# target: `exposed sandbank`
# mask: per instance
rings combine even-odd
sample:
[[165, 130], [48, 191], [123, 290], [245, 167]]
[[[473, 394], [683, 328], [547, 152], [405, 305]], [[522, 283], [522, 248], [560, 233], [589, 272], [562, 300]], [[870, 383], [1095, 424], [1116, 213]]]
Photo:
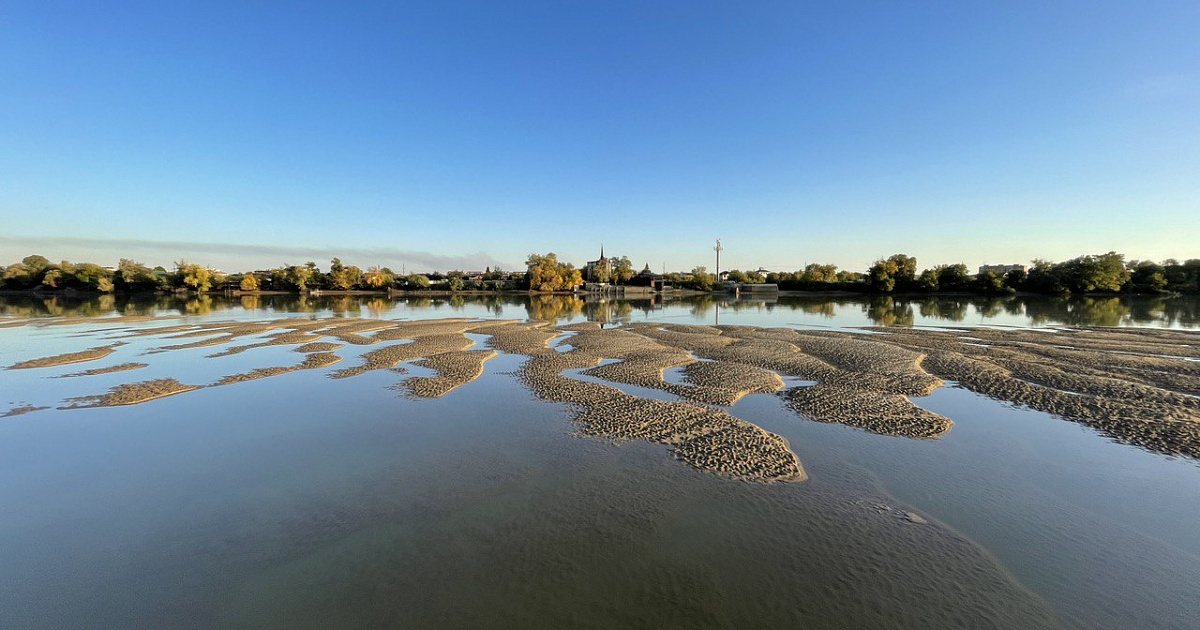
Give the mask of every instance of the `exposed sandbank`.
[[305, 353], [331, 352], [344, 347], [345, 344], [328, 342], [311, 342], [303, 345], [294, 349], [296, 352]]
[[0, 414], [0, 417], [13, 417], [42, 410], [49, 409], [47, 406], [38, 406], [26, 404], [10, 408], [9, 410], [2, 414]]
[[102, 368], [96, 368], [62, 375], [61, 378], [92, 376], [140, 369], [149, 366], [145, 363], [135, 362], [129, 362]]
[[107, 357], [114, 352], [116, 348], [123, 344], [117, 343], [104, 346], [96, 347], [81, 351], [53, 356], [33, 359], [16, 363], [7, 367], [7, 369], [28, 369], [50, 367], [97, 360]]
[[[747, 394], [779, 392], [787, 406], [803, 417], [857, 427], [877, 433], [914, 438], [935, 438], [952, 429], [952, 420], [917, 407], [909, 398], [927, 395], [948, 380], [973, 391], [1092, 426], [1117, 439], [1160, 452], [1200, 458], [1200, 362], [1186, 360], [1200, 356], [1200, 334], [1181, 331], [1089, 329], [1051, 331], [976, 329], [941, 331], [888, 328], [868, 337], [848, 332], [643, 323], [604, 329], [589, 321], [551, 329], [545, 322], [485, 321], [462, 319], [405, 322], [343, 318], [314, 320], [287, 318], [267, 322], [182, 325], [150, 330], [126, 329], [127, 335], [164, 335], [168, 340], [199, 339], [160, 347], [159, 351], [226, 345], [241, 337], [271, 333], [269, 337], [226, 349], [211, 356], [225, 356], [271, 346], [292, 345], [306, 357], [297, 365], [261, 368], [224, 377], [212, 385], [224, 385], [334, 365], [342, 359], [334, 352], [348, 344], [379, 347], [363, 354], [357, 364], [328, 374], [341, 379], [377, 370], [403, 371], [405, 361], [434, 370], [435, 375], [406, 378], [397, 387], [415, 397], [438, 397], [476, 380], [497, 351], [529, 357], [516, 374], [539, 398], [569, 405], [582, 433], [617, 440], [640, 439], [666, 444], [678, 458], [699, 469], [738, 478], [765, 481], [805, 479], [804, 470], [786, 441], [717, 407], [730, 407]], [[106, 394], [81, 399], [88, 406], [132, 404], [197, 388], [168, 378], [116, 387]], [[118, 343], [72, 353], [15, 363], [10, 369], [54, 366], [107, 357], [122, 345]], [[679, 400], [645, 400], [618, 390], [620, 383], [669, 392]], [[128, 363], [69, 375], [82, 376], [142, 368], [145, 363]], [[784, 377], [814, 381], [815, 385], [786, 388]], [[571, 331], [567, 351], [547, 344]], [[471, 334], [488, 335], [487, 348], [477, 348]], [[575, 372], [611, 382], [613, 386], [572, 377]], [[679, 368], [683, 377], [665, 381], [664, 370]]]
[[221, 386], [276, 376], [301, 370], [318, 369], [331, 366], [338, 363], [342, 360], [340, 356], [327, 352], [310, 353], [297, 365], [289, 366], [258, 368], [248, 372], [225, 376], [210, 386]]
[[88, 396], [70, 399], [74, 404], [65, 408], [84, 408], [132, 405], [197, 389], [201, 386], [187, 385], [183, 384], [172, 378], [164, 378], [136, 383], [119, 385], [110, 389], [107, 393], [93, 396]]
[[499, 355], [493, 350], [472, 350], [464, 352], [442, 353], [415, 361], [416, 365], [434, 370], [438, 375], [431, 377], [413, 377], [404, 381], [402, 385], [410, 394], [419, 397], [440, 397], [461, 386], [473, 381], [482, 375], [485, 363]]

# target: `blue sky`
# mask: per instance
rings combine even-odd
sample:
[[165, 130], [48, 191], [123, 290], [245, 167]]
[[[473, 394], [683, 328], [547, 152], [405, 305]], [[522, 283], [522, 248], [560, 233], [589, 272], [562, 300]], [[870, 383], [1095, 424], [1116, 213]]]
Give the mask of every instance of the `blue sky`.
[[229, 270], [329, 259], [421, 270], [496, 265], [519, 269], [528, 253], [552, 251], [580, 265], [600, 248], [658, 268], [713, 267], [712, 240], [723, 239], [723, 267], [794, 269], [812, 261], [858, 270], [896, 251], [917, 256], [919, 264], [1016, 262], [1118, 250], [1133, 258], [1200, 257], [1200, 5], [1184, 2], [478, 2], [381, 3], [53, 2], [0, 3], [0, 263], [32, 254], [109, 264], [123, 255], [158, 265], [183, 257]]

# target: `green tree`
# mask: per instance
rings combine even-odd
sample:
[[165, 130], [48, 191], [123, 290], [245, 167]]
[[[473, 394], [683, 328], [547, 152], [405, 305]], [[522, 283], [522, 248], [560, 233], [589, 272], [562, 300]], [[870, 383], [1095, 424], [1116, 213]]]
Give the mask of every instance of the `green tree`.
[[870, 290], [880, 293], [890, 293], [896, 288], [896, 278], [899, 267], [893, 256], [891, 259], [883, 259], [876, 261], [868, 271], [867, 285]]
[[293, 266], [287, 267], [286, 274], [286, 282], [299, 291], [304, 292], [308, 290], [309, 285], [313, 279], [314, 270], [316, 269], [315, 263], [310, 262], [303, 266]]
[[352, 265], [345, 268], [344, 272], [345, 280], [349, 288], [356, 288], [361, 284], [363, 276], [363, 271], [356, 266]]
[[342, 265], [340, 258], [332, 258], [330, 270], [328, 275], [330, 287], [339, 290], [347, 290], [352, 286], [347, 273], [346, 267]]
[[1166, 291], [1168, 284], [1164, 266], [1148, 261], [1134, 261], [1129, 264], [1131, 272], [1129, 286], [1132, 291], [1143, 293], [1156, 293]]
[[51, 288], [58, 288], [63, 281], [63, 274], [60, 269], [52, 268], [43, 273], [41, 284]]
[[915, 282], [917, 266], [917, 259], [903, 254], [895, 254], [887, 259], [896, 264], [896, 270], [893, 275], [900, 288], [907, 288]]
[[1098, 291], [1119, 291], [1130, 278], [1130, 271], [1125, 267], [1124, 256], [1115, 252], [1109, 252], [1105, 254], [1083, 256], [1055, 265], [1054, 271], [1060, 279], [1061, 284], [1071, 291], [1083, 293]]
[[836, 265], [829, 264], [809, 263], [799, 275], [799, 279], [803, 282], [810, 283], [819, 283], [832, 282], [836, 280], [837, 269]]
[[613, 261], [612, 280], [619, 284], [623, 284], [629, 282], [636, 274], [632, 263], [628, 257], [623, 256]]
[[1005, 284], [1005, 276], [1001, 276], [993, 272], [987, 272], [977, 276], [972, 284], [975, 291], [988, 295], [1002, 295], [1015, 293], [1015, 289], [1010, 287]]
[[705, 266], [697, 266], [692, 269], [691, 274], [691, 279], [685, 284], [694, 289], [702, 291], [711, 291], [716, 285], [716, 277], [712, 274], [708, 273]]
[[919, 290], [933, 292], [937, 291], [939, 287], [939, 275], [937, 271], [932, 269], [925, 269], [916, 280], [916, 286]]
[[162, 287], [159, 279], [149, 267], [129, 259], [120, 259], [117, 270], [114, 275], [114, 282], [117, 289], [130, 292], [151, 291]]
[[34, 283], [29, 269], [24, 263], [15, 263], [8, 266], [5, 270], [0, 284], [5, 288], [13, 289], [26, 288]]
[[36, 276], [52, 267], [52, 263], [45, 257], [38, 255], [31, 255], [24, 258], [21, 262], [26, 268], [32, 276]]
[[970, 282], [970, 275], [965, 264], [960, 263], [951, 265], [938, 265], [933, 269], [937, 274], [937, 283], [940, 290], [946, 291], [963, 290], [967, 288]]
[[462, 277], [451, 277], [448, 281], [448, 286], [451, 291], [460, 291], [464, 289], [465, 283]]
[[[104, 292], [112, 291], [112, 286], [111, 273], [98, 265], [91, 263], [80, 263], [73, 266], [72, 276], [75, 284], [84, 289]], [[109, 287], [107, 291], [102, 290], [102, 285]]]
[[430, 288], [431, 283], [428, 277], [424, 275], [414, 273], [409, 275], [405, 279], [406, 288], [411, 289], [425, 290]]

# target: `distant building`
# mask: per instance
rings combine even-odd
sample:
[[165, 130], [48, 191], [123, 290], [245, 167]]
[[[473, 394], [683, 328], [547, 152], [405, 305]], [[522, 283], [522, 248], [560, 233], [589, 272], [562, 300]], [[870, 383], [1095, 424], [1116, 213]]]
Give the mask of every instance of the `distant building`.
[[611, 275], [611, 265], [609, 259], [605, 258], [603, 246], [601, 248], [601, 255], [599, 259], [594, 261], [587, 261], [584, 272], [584, 279], [589, 282], [598, 282], [602, 277], [606, 281]]
[[978, 275], [983, 275], [989, 273], [994, 273], [998, 275], [1004, 275], [1012, 271], [1016, 271], [1027, 272], [1027, 266], [1020, 264], [1007, 264], [1003, 265], [983, 265], [979, 267]]

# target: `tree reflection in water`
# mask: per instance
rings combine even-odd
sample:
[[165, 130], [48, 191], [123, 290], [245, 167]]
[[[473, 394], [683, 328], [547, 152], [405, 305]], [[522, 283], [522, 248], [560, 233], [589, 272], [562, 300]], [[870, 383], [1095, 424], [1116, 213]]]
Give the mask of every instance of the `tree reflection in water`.
[[199, 315], [223, 313], [306, 313], [375, 318], [434, 317], [442, 316], [527, 318], [557, 324], [586, 318], [606, 325], [639, 319], [676, 318], [707, 324], [751, 322], [786, 326], [794, 320], [791, 313], [833, 321], [840, 317], [881, 326], [911, 326], [918, 322], [932, 325], [961, 323], [980, 324], [995, 320], [1018, 325], [1116, 326], [1120, 325], [1200, 327], [1200, 297], [1107, 296], [1103, 297], [1015, 296], [1002, 297], [813, 295], [787, 295], [776, 298], [739, 299], [715, 294], [629, 300], [573, 295], [463, 294], [385, 297], [380, 295], [223, 295], [183, 296], [178, 295], [0, 296], [0, 316], [23, 318], [54, 316], [59, 317], [141, 316], [162, 314]]

